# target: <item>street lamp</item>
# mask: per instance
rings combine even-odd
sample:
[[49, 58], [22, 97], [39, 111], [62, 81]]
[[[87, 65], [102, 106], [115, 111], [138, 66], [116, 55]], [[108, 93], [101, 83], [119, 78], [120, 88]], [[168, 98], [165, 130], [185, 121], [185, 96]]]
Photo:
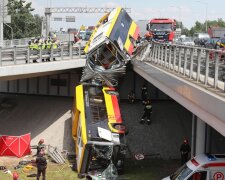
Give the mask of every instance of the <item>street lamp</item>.
[[204, 4], [206, 9], [205, 20], [206, 18], [205, 22], [206, 26], [206, 34], [208, 31], [208, 25], [207, 21], [208, 17], [207, 18], [208, 14], [208, 3], [204, 1], [202, 1], [196, 0], [198, 1], [194, 1], [196, 2]]

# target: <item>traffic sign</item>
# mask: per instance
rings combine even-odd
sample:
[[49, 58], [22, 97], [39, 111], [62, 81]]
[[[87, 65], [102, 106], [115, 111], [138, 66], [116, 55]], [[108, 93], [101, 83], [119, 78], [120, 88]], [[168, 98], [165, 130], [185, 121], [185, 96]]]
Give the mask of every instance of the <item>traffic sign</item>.
[[54, 21], [62, 21], [62, 18], [60, 17], [54, 17]]
[[66, 22], [75, 22], [75, 16], [66, 16]]

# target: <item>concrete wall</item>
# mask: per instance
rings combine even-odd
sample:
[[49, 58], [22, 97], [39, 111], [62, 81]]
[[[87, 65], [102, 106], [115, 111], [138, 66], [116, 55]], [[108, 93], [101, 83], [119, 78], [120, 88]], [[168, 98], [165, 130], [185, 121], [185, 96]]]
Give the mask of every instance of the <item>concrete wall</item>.
[[0, 81], [0, 92], [3, 93], [13, 93], [22, 94], [43, 95], [64, 96], [74, 96], [74, 88], [79, 82], [81, 74], [81, 69], [77, 69], [73, 71], [67, 71], [69, 72], [53, 75], [36, 77], [27, 79], [21, 79], [9, 81]]
[[141, 99], [141, 89], [144, 84], [147, 85], [148, 93], [148, 98], [150, 99], [167, 100], [171, 98], [158, 89], [153, 85], [147, 81], [142, 77], [133, 71], [132, 66], [131, 64], [128, 64], [126, 74], [119, 79], [119, 85], [118, 87], [120, 95], [120, 99], [127, 99], [127, 97], [130, 91], [133, 90], [134, 90], [136, 99]]

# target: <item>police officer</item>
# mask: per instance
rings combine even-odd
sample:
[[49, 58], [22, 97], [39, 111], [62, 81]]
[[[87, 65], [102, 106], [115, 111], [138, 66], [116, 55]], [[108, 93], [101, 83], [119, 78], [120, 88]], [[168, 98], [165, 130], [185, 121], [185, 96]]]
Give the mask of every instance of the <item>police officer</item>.
[[142, 102], [144, 105], [147, 100], [147, 89], [146, 85], [142, 85], [144, 86], [141, 88], [141, 94]]
[[47, 165], [47, 161], [45, 157], [44, 156], [44, 152], [45, 151], [41, 150], [38, 155], [36, 159], [37, 169], [37, 180], [39, 180], [41, 175], [42, 175], [42, 180], [45, 180], [46, 171]]
[[181, 165], [185, 164], [188, 160], [188, 156], [190, 151], [191, 151], [190, 144], [189, 146], [188, 141], [189, 140], [185, 139], [184, 140], [181, 146], [180, 145], [181, 159]]
[[148, 100], [144, 102], [145, 104], [143, 105], [145, 105], [144, 109], [144, 113], [141, 119], [140, 123], [143, 124], [145, 120], [146, 117], [147, 119], [147, 123], [149, 126], [151, 122], [150, 118], [152, 113], [152, 107], [150, 103], [150, 100]]

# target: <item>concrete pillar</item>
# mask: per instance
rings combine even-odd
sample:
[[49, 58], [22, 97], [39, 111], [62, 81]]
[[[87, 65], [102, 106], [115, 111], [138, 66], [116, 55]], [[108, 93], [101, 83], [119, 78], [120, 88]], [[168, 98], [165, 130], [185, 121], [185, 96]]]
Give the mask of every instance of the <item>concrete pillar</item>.
[[4, 46], [3, 45], [3, 24], [4, 23], [0, 22], [0, 47]]
[[196, 127], [196, 133], [195, 154], [196, 155], [200, 154], [205, 153], [206, 141], [206, 125], [204, 121], [203, 121], [199, 118], [197, 118]]
[[196, 140], [196, 127], [197, 115], [196, 117], [193, 113], [192, 116], [192, 129], [191, 144], [191, 158], [195, 156], [195, 152]]

